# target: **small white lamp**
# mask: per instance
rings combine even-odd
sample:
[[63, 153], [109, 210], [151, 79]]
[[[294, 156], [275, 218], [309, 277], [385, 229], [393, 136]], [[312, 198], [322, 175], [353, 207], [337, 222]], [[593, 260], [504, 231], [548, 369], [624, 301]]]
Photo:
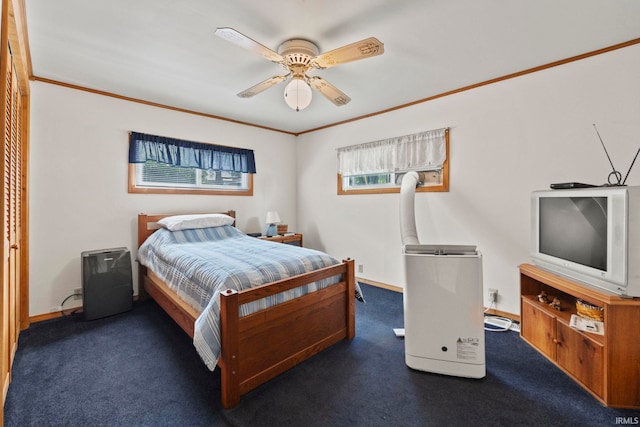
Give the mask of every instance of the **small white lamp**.
[[268, 224], [267, 233], [267, 237], [271, 237], [276, 235], [277, 233], [277, 228], [276, 224], [281, 222], [279, 215], [277, 211], [268, 211], [267, 213], [266, 220], [266, 224]]
[[308, 107], [312, 99], [312, 93], [311, 89], [301, 76], [294, 76], [285, 88], [284, 95], [285, 101], [289, 107], [297, 111], [303, 110]]

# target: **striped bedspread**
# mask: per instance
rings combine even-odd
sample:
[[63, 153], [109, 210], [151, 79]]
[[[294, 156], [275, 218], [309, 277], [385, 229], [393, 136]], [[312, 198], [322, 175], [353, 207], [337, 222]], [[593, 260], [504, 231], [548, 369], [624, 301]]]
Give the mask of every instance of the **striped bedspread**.
[[[228, 289], [241, 290], [283, 279], [339, 263], [339, 261], [322, 252], [263, 240], [248, 236], [230, 225], [209, 228], [175, 231], [161, 229], [152, 234], [138, 250], [138, 261], [151, 270], [174, 290], [185, 301], [201, 313], [195, 323], [193, 343], [209, 370], [214, 370], [220, 354], [220, 332], [219, 321], [220, 315], [219, 294]], [[240, 306], [240, 315], [242, 316], [319, 289], [339, 281], [339, 276], [330, 278]]]

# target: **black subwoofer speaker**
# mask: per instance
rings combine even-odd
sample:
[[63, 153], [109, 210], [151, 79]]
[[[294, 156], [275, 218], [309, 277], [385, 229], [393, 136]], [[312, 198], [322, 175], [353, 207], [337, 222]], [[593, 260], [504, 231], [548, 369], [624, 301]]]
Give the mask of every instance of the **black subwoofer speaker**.
[[131, 255], [127, 248], [114, 248], [82, 252], [83, 310], [85, 320], [91, 320], [105, 317], [131, 310], [133, 303], [133, 294], [131, 260]]

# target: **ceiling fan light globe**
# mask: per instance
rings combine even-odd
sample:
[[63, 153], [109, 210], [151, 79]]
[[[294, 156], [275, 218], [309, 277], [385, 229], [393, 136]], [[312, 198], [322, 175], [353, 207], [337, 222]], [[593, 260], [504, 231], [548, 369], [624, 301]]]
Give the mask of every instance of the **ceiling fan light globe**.
[[285, 101], [289, 107], [297, 111], [303, 110], [309, 106], [312, 99], [312, 91], [309, 85], [303, 79], [294, 78], [287, 85], [284, 92], [284, 97]]

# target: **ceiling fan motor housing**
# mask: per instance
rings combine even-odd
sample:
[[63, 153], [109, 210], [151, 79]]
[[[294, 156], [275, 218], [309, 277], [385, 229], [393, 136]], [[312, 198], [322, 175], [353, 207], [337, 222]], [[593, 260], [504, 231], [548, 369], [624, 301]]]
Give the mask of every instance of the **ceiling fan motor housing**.
[[284, 42], [279, 46], [278, 53], [285, 58], [285, 65], [288, 67], [302, 67], [306, 70], [311, 66], [311, 62], [319, 53], [318, 47], [313, 43], [309, 41], [301, 39], [292, 39]]

